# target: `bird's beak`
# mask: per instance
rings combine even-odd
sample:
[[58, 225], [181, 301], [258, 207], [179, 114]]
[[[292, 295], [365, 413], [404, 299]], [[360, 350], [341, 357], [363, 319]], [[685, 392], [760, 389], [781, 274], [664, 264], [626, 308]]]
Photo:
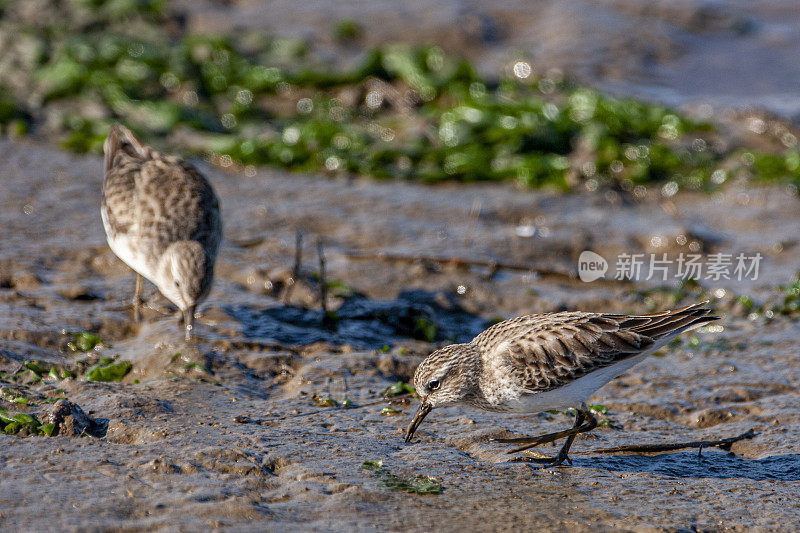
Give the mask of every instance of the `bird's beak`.
[[188, 341], [191, 339], [192, 333], [194, 326], [194, 315], [196, 306], [191, 306], [183, 311], [185, 330], [185, 340]]
[[409, 443], [411, 440], [416, 430], [423, 420], [433, 408], [431, 405], [424, 402], [422, 402], [419, 407], [413, 419], [406, 430], [405, 443]]

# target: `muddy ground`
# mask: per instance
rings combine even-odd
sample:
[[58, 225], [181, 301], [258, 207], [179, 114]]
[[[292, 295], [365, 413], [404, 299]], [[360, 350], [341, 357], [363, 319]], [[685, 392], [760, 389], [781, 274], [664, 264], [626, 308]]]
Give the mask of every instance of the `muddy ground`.
[[[783, 299], [776, 285], [790, 283], [800, 262], [798, 197], [790, 189], [729, 186], [716, 195], [681, 193], [665, 200], [656, 187], [639, 201], [613, 192], [565, 196], [516, 189], [513, 185], [433, 187], [391, 182], [329, 180], [264, 169], [250, 177], [202, 165], [221, 197], [226, 231], [214, 289], [201, 310], [196, 341], [187, 345], [165, 302], [151, 286], [143, 325], [129, 323], [134, 276], [107, 248], [98, 211], [102, 164], [98, 157], [78, 157], [32, 142], [1, 140], [0, 155], [0, 371], [12, 371], [26, 358], [68, 364], [88, 355], [69, 351], [67, 331], [96, 331], [105, 341], [97, 352], [133, 362], [133, 370], [120, 383], [50, 380], [21, 388], [31, 398], [54, 397], [56, 387], [102, 425], [101, 437], [24, 437], [0, 434], [0, 527], [5, 530], [193, 530], [211, 528], [235, 530], [439, 530], [478, 529], [608, 530], [783, 529], [797, 524], [800, 472], [798, 321], [784, 317], [753, 316], [736, 301], [744, 293], [765, 309]], [[575, 442], [572, 468], [540, 469], [511, 461], [488, 437], [548, 432], [572, 424], [567, 414], [501, 415], [454, 407], [432, 413], [410, 446], [402, 443], [402, 431], [415, 410], [415, 401], [391, 405], [401, 413], [383, 415], [380, 392], [397, 381], [410, 379], [416, 364], [436, 346], [470, 338], [496, 318], [561, 309], [642, 312], [674, 305], [674, 287], [647, 293], [658, 283], [581, 282], [573, 278], [578, 253], [589, 248], [612, 260], [620, 251], [678, 254], [693, 245], [705, 252], [764, 254], [758, 281], [701, 282], [723, 324], [644, 362], [598, 392], [591, 401], [607, 406], [609, 424]], [[715, 449], [675, 451], [655, 456], [591, 454], [599, 447], [735, 436], [752, 428], [759, 436], [735, 444], [729, 453]], [[361, 466], [366, 461], [379, 461], [396, 475], [426, 474], [443, 484], [442, 494], [419, 495], [390, 491]], [[316, 238], [324, 243], [329, 291], [334, 323], [323, 324], [317, 290]], [[447, 257], [533, 267], [538, 273], [418, 260], [392, 260], [394, 256]], [[281, 299], [293, 266], [296, 230], [304, 234], [301, 276], [287, 300]], [[2, 399], [0, 405], [40, 415], [52, 407], [43, 401], [21, 406]], [[418, 339], [420, 318], [437, 326], [433, 342]], [[318, 407], [312, 396], [348, 401], [357, 407]], [[703, 295], [691, 292], [679, 301], [689, 303]]]

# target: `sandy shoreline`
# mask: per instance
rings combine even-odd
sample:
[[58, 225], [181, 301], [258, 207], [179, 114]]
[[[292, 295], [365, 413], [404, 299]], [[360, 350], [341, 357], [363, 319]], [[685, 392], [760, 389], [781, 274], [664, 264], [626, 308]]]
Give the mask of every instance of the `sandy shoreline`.
[[[324, 180], [263, 169], [253, 178], [206, 169], [222, 201], [227, 233], [219, 262], [218, 279], [198, 324], [199, 343], [185, 347], [175, 321], [150, 309], [140, 330], [127, 325], [133, 275], [107, 249], [98, 213], [101, 159], [75, 156], [31, 142], [1, 141], [0, 178], [4, 208], [0, 211], [0, 347], [4, 371], [28, 357], [68, 363], [81, 355], [68, 352], [62, 330], [98, 331], [111, 347], [100, 350], [133, 362], [133, 371], [120, 383], [93, 383], [68, 379], [52, 383], [94, 417], [109, 422], [105, 438], [0, 436], [0, 523], [9, 530], [85, 529], [380, 530], [462, 529], [480, 523], [485, 530], [513, 529], [584, 530], [781, 529], [793, 521], [799, 492], [796, 399], [798, 322], [783, 318], [750, 320], [734, 301], [744, 290], [760, 304], [779, 300], [776, 285], [789, 283], [798, 263], [796, 197], [778, 188], [727, 188], [717, 196], [681, 193], [666, 202], [655, 193], [645, 201], [609, 204], [605, 196], [551, 195], [498, 186], [425, 187], [408, 183]], [[688, 228], [702, 228], [707, 250], [764, 252], [763, 276], [752, 284], [709, 284], [708, 289], [728, 288], [712, 305], [724, 316], [724, 332], [698, 334], [698, 340], [640, 364], [592, 398], [607, 406], [616, 429], [604, 428], [575, 444], [574, 468], [536, 471], [523, 464], [510, 463], [486, 437], [554, 430], [570, 423], [565, 415], [505, 416], [451, 407], [432, 414], [410, 447], [400, 437], [416, 406], [397, 404], [398, 416], [382, 416], [381, 405], [316, 411], [313, 394], [361, 404], [380, 399], [378, 393], [399, 379], [409, 379], [417, 362], [437, 344], [474, 335], [492, 318], [578, 306], [586, 310], [641, 311], [669, 305], [668, 296], [645, 297], [628, 286], [574, 282], [434, 264], [352, 260], [345, 251], [464, 256], [568, 270], [584, 246], [610, 256], [627, 247], [646, 250], [655, 233], [671, 238]], [[313, 236], [323, 236], [331, 275], [364, 296], [358, 301], [333, 297], [332, 306], [344, 305], [336, 330], [321, 326], [313, 281], [297, 288], [288, 307], [265, 289], [265, 281], [278, 282], [292, 264], [295, 228], [307, 234], [304, 269], [316, 271]], [[734, 436], [754, 427], [759, 437], [734, 445], [731, 455], [717, 450], [674, 452], [655, 457], [592, 455], [583, 452], [604, 446]], [[417, 496], [385, 489], [360, 465], [381, 459], [393, 473], [434, 475], [445, 487], [440, 495]], [[439, 326], [434, 344], [418, 340], [402, 324], [378, 318], [377, 308], [428, 318]], [[547, 231], [521, 238], [518, 227], [530, 224]], [[208, 370], [186, 369], [184, 361], [194, 362]]]

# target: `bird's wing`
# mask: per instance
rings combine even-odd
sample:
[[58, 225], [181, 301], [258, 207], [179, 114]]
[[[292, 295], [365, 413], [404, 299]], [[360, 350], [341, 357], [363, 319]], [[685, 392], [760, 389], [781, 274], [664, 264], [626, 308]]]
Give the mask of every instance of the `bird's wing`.
[[[140, 216], [143, 221], [147, 218], [146, 231], [152, 234], [141, 236], [145, 238], [151, 237], [169, 243], [181, 240], [195, 240], [204, 244], [209, 240], [218, 240], [218, 228], [221, 223], [218, 200], [207, 180], [193, 166], [159, 154], [142, 164], [140, 179], [138, 183]], [[217, 241], [212, 248], [216, 249]]]
[[709, 310], [699, 305], [652, 315], [636, 316], [573, 312], [524, 316], [497, 324], [474, 339], [488, 361], [493, 361], [505, 368], [515, 382], [531, 392], [540, 392], [553, 389], [598, 369], [615, 363], [651, 348], [656, 343], [715, 319], [708, 315]]
[[102, 212], [105, 225], [110, 238], [114, 239], [117, 234], [131, 234], [138, 232], [138, 224], [136, 208], [137, 201], [135, 192], [137, 176], [141, 169], [141, 162], [128, 157], [117, 158], [117, 164], [110, 167], [106, 170], [102, 190]]

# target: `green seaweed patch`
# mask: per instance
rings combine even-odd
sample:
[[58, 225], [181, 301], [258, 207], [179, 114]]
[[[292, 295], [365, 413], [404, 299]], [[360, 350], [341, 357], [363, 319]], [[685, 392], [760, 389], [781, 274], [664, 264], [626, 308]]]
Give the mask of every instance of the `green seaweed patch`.
[[599, 418], [597, 423], [597, 427], [608, 427], [612, 429], [620, 430], [624, 428], [614, 420], [613, 420], [609, 414], [609, 409], [605, 405], [599, 404], [589, 404], [589, 409], [592, 414]]
[[784, 286], [779, 286], [779, 290], [783, 293], [783, 298], [781, 302], [773, 308], [773, 313], [777, 313], [788, 316], [796, 316], [800, 311], [800, 273], [791, 285]]
[[[14, 91], [0, 88], [0, 129], [23, 135], [33, 124], [52, 124], [63, 146], [73, 151], [101, 153], [110, 121], [125, 121], [146, 143], [165, 143], [169, 133], [179, 129], [188, 132], [173, 148], [188, 154], [204, 154], [228, 167], [270, 165], [294, 171], [416, 180], [427, 183], [511, 180], [528, 187], [562, 190], [614, 188], [642, 195], [648, 185], [667, 182], [669, 189], [715, 190], [731, 175], [742, 174], [760, 180], [800, 185], [800, 153], [794, 146], [783, 153], [721, 150], [711, 141], [714, 129], [666, 107], [612, 96], [554, 78], [530, 76], [523, 80], [503, 75], [484, 77], [465, 59], [434, 46], [386, 45], [367, 50], [361, 63], [339, 71], [309, 54], [309, 43], [296, 39], [274, 38], [255, 32], [239, 32], [231, 36], [176, 35], [163, 0], [77, 0], [54, 4], [32, 22], [18, 16], [25, 11], [8, 8], [4, 22], [23, 33], [34, 53], [28, 69], [16, 73], [23, 78]], [[335, 40], [348, 44], [359, 41], [364, 29], [355, 20], [341, 20], [332, 25]], [[1, 0], [0, 9], [17, 4], [23, 0]]]
[[91, 351], [103, 343], [102, 339], [99, 335], [87, 332], [70, 332], [71, 341], [67, 345], [70, 350], [74, 352], [87, 352]]
[[209, 370], [203, 365], [199, 363], [193, 362], [189, 362], [183, 365], [182, 369], [187, 372], [191, 371], [195, 371], [200, 372], [205, 374], [209, 374]]
[[346, 43], [359, 40], [363, 35], [364, 31], [362, 25], [357, 20], [351, 19], [344, 19], [335, 23], [333, 30], [333, 36], [338, 41]]
[[351, 297], [354, 293], [354, 289], [348, 284], [342, 281], [338, 280], [330, 280], [326, 284], [329, 294], [335, 297], [342, 298], [347, 298]]
[[54, 428], [54, 424], [43, 424], [33, 415], [22, 413], [14, 413], [0, 407], [0, 431], [6, 434], [20, 434], [21, 436], [34, 435], [52, 436]]
[[416, 392], [415, 388], [409, 384], [403, 381], [398, 381], [381, 392], [381, 396], [385, 398], [392, 398], [408, 394], [415, 394]]
[[403, 413], [403, 410], [390, 407], [391, 406], [385, 406], [381, 409], [380, 414], [384, 416], [394, 416], [399, 415]]
[[62, 366], [54, 365], [48, 370], [47, 377], [54, 380], [73, 379], [76, 377], [75, 373], [71, 370]]
[[736, 300], [738, 304], [746, 311], [750, 311], [754, 306], [754, 302], [750, 296], [746, 295], [739, 295]]
[[349, 399], [345, 398], [340, 402], [330, 397], [314, 394], [312, 397], [312, 401], [316, 406], [321, 407], [332, 407], [349, 408], [354, 406], [353, 402]]
[[435, 323], [423, 317], [421, 317], [416, 320], [414, 328], [414, 338], [428, 342], [433, 342], [436, 338], [438, 327]]
[[608, 409], [605, 405], [599, 404], [591, 404], [588, 406], [591, 413], [595, 415], [599, 414], [604, 415], [608, 414]]
[[132, 368], [132, 364], [127, 361], [115, 361], [110, 358], [102, 358], [94, 365], [87, 370], [82, 377], [83, 381], [102, 382], [113, 382], [122, 380], [128, 374]]
[[402, 477], [392, 473], [384, 466], [380, 459], [379, 461], [365, 461], [362, 465], [362, 469], [369, 471], [374, 478], [378, 480], [379, 485], [393, 491], [402, 491], [415, 494], [441, 494], [443, 487], [439, 481], [432, 477], [425, 475], [416, 474], [409, 477]]
[[62, 366], [39, 360], [27, 360], [23, 362], [22, 367], [18, 372], [12, 374], [0, 373], [0, 377], [14, 381], [21, 381], [38, 382], [43, 379], [58, 380], [75, 378], [76, 374], [72, 369]]
[[[356, 173], [381, 178], [403, 178], [427, 182], [515, 180], [527, 186], [569, 189], [588, 181], [633, 185], [669, 179], [702, 186], [721, 158], [700, 142], [691, 151], [685, 147], [710, 128], [663, 107], [610, 97], [593, 90], [552, 79], [484, 79], [470, 63], [435, 46], [388, 45], [368, 50], [361, 64], [338, 72], [308, 56], [308, 42], [244, 33], [229, 37], [190, 35], [170, 40], [162, 2], [84, 0], [67, 4], [56, 28], [45, 15], [31, 37], [48, 54], [40, 54], [26, 84], [43, 97], [28, 111], [35, 117], [50, 116], [64, 99], [76, 103], [70, 109], [100, 108], [102, 119], [71, 113], [63, 114], [62, 143], [71, 150], [100, 152], [109, 120], [124, 120], [148, 143], [181, 127], [200, 133], [184, 151], [209, 153], [245, 165], [267, 164], [295, 170], [342, 174]], [[353, 43], [364, 31], [354, 20], [341, 20], [333, 26], [336, 40]], [[8, 103], [5, 115], [11, 117], [27, 95], [20, 93]], [[569, 156], [578, 148], [591, 159], [577, 168]], [[349, 91], [367, 96], [351, 102], [339, 96]]]

